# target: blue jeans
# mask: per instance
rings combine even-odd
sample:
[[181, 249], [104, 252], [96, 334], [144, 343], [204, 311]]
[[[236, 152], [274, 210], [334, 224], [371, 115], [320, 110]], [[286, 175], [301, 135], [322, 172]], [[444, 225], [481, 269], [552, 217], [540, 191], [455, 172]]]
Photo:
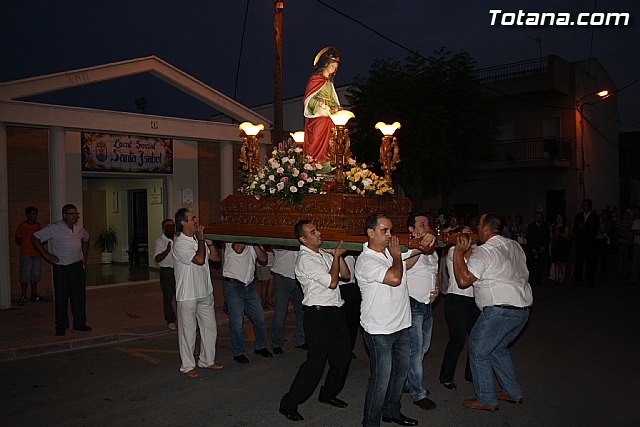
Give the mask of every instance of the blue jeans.
[[371, 374], [368, 381], [365, 397], [365, 402], [363, 414], [363, 427], [380, 426], [381, 416], [393, 418], [399, 418], [403, 388], [409, 368], [410, 342], [409, 327], [397, 332], [386, 335], [364, 333], [365, 342], [369, 351]]
[[305, 343], [305, 337], [303, 321], [302, 301], [303, 297], [301, 289], [297, 281], [277, 273], [273, 273], [274, 299], [274, 308], [271, 338], [273, 347], [278, 347], [282, 348], [284, 344], [284, 335], [285, 323], [288, 310], [289, 298], [292, 302], [296, 317], [296, 325], [293, 340], [294, 345], [299, 346]]
[[475, 393], [480, 402], [485, 405], [497, 405], [497, 401], [493, 377], [493, 372], [506, 395], [516, 398], [522, 397], [522, 390], [516, 379], [515, 371], [510, 354], [507, 347], [519, 334], [527, 322], [529, 315], [529, 309], [512, 309], [489, 306], [483, 309], [478, 318], [469, 338], [470, 365], [473, 377], [473, 384]]
[[224, 279], [223, 284], [224, 295], [229, 317], [229, 326], [232, 342], [232, 351], [234, 356], [238, 356], [244, 354], [244, 333], [243, 328], [244, 314], [246, 313], [252, 323], [256, 337], [255, 345], [255, 349], [259, 350], [266, 347], [266, 335], [264, 315], [263, 309], [256, 289], [253, 283], [246, 285], [238, 282], [234, 282]]
[[428, 351], [430, 346], [431, 340], [433, 321], [431, 304], [427, 304], [421, 303], [410, 297], [411, 317], [412, 321], [410, 329], [410, 360], [409, 371], [407, 381], [408, 388], [413, 401], [417, 401], [426, 397], [429, 393], [423, 384], [423, 360], [424, 356]]

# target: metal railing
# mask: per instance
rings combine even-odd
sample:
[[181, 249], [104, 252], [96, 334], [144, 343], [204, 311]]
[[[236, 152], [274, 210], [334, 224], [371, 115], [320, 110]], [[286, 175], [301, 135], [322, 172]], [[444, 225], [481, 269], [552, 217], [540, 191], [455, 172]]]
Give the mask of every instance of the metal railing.
[[518, 140], [504, 141], [495, 144], [492, 153], [484, 159], [489, 162], [512, 161], [546, 160], [544, 159], [571, 160], [571, 141], [567, 139], [552, 137], [544, 138], [531, 138]]
[[503, 80], [526, 77], [536, 75], [547, 73], [549, 70], [549, 66], [548, 57], [513, 63], [504, 65], [486, 68], [476, 70], [476, 78], [482, 83], [490, 83]]

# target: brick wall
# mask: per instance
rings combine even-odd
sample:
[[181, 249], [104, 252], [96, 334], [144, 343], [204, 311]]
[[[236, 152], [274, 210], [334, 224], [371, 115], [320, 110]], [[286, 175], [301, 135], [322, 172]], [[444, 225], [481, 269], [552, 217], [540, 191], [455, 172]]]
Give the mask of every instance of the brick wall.
[[[43, 227], [50, 223], [49, 172], [48, 129], [25, 128], [8, 126], [7, 131], [8, 196], [9, 222], [9, 229], [11, 277], [11, 291], [12, 297], [18, 297], [20, 293], [19, 276], [19, 248], [14, 242], [15, 231], [18, 225], [25, 220], [24, 208], [31, 205], [37, 207], [39, 211], [38, 220]], [[44, 263], [43, 268], [43, 276], [38, 291], [46, 295], [51, 295], [51, 269], [48, 264]], [[59, 214], [54, 215], [54, 220], [58, 220]]]

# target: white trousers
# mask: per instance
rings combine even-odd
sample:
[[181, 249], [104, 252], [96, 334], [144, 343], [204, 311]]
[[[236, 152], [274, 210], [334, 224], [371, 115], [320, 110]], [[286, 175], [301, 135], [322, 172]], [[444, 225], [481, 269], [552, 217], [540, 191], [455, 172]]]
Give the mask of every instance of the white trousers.
[[180, 371], [184, 373], [194, 369], [195, 365], [194, 349], [196, 340], [196, 330], [199, 326], [201, 340], [201, 344], [198, 365], [200, 367], [206, 367], [215, 363], [216, 344], [217, 336], [217, 326], [215, 318], [213, 293], [206, 297], [193, 300], [177, 301], [178, 335], [178, 341], [181, 360], [181, 366]]

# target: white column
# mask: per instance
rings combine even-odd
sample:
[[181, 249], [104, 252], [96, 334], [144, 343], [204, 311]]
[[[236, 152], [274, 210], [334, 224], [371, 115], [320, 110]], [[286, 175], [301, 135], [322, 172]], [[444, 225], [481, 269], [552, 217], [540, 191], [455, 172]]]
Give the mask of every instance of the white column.
[[8, 201], [7, 142], [6, 126], [4, 122], [0, 122], [0, 223], [1, 227], [0, 236], [4, 236], [0, 241], [0, 309], [7, 309], [11, 308], [11, 290], [10, 267], [10, 249], [9, 245], [13, 240], [13, 236], [9, 236], [9, 212]]
[[223, 199], [232, 194], [234, 190], [233, 185], [233, 169], [234, 165], [233, 152], [233, 144], [230, 142], [220, 142], [220, 175], [221, 197]]
[[50, 176], [49, 183], [51, 214], [51, 222], [55, 221], [61, 218], [62, 207], [67, 203], [67, 181], [65, 129], [60, 127], [51, 127], [49, 130], [49, 162]]

